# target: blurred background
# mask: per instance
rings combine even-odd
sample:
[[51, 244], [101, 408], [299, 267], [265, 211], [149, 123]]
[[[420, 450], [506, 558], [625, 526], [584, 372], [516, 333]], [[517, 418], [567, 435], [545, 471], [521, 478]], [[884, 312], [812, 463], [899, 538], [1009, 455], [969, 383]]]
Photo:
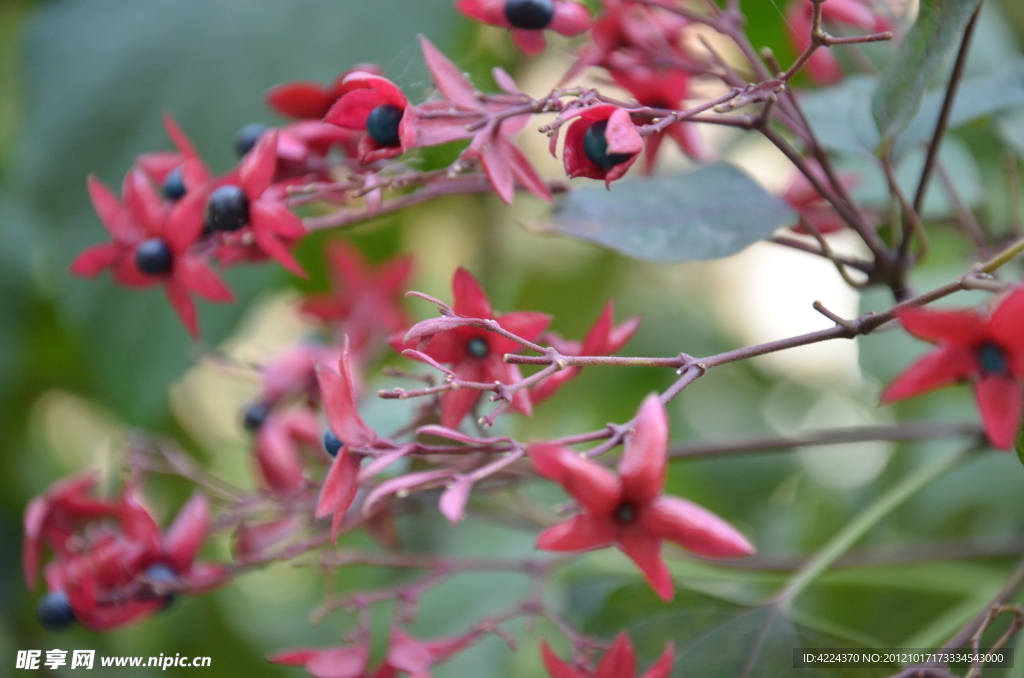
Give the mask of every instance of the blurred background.
[[[261, 103], [268, 87], [295, 78], [326, 82], [358, 62], [375, 62], [418, 102], [429, 90], [415, 35], [426, 35], [491, 91], [490, 67], [502, 64], [533, 94], [546, 92], [568, 64], [567, 42], [553, 39], [548, 55], [528, 63], [512, 49], [506, 32], [472, 25], [442, 0], [0, 0], [0, 676], [9, 674], [17, 649], [97, 649], [100, 655], [211, 655], [212, 669], [132, 670], [133, 675], [296, 676], [303, 672], [267, 664], [263, 656], [285, 648], [333, 644], [347, 624], [342, 614], [311, 626], [308, 613], [321, 598], [321, 579], [309, 568], [273, 566], [210, 596], [186, 600], [142, 624], [100, 636], [80, 629], [56, 637], [40, 629], [20, 568], [21, 515], [26, 502], [58, 477], [97, 467], [112, 488], [125, 432], [134, 426], [170, 435], [216, 473], [245, 487], [253, 483], [238, 412], [255, 391], [255, 380], [198, 359], [212, 346], [257, 363], [314, 328], [294, 310], [299, 294], [327, 287], [322, 251], [329, 238], [347, 237], [374, 261], [405, 250], [419, 261], [413, 287], [446, 300], [453, 268], [463, 264], [479, 275], [497, 310], [535, 309], [554, 315], [553, 330], [579, 339], [612, 297], [620, 320], [639, 313], [645, 319], [627, 355], [706, 354], [829, 326], [810, 306], [816, 299], [844, 317], [891, 304], [885, 294], [847, 289], [828, 262], [762, 244], [722, 261], [672, 265], [635, 262], [595, 247], [532, 233], [548, 207], [525, 196], [508, 208], [493, 197], [447, 198], [340, 233], [317, 234], [303, 243], [298, 254], [312, 277], [303, 282], [270, 265], [240, 267], [224, 275], [239, 297], [235, 306], [201, 306], [204, 345], [193, 344], [157, 290], [139, 293], [113, 287], [107, 276], [89, 282], [67, 276], [67, 265], [80, 250], [106, 237], [85, 192], [89, 172], [115, 187], [137, 154], [171, 147], [160, 124], [163, 110], [174, 115], [216, 172], [233, 166], [233, 134], [247, 122], [280, 123]], [[926, 348], [897, 332], [825, 345], [718, 368], [671, 405], [673, 441], [720, 440], [738, 435], [925, 419], [973, 421], [976, 415], [968, 389], [952, 389], [885, 409], [876, 407], [881, 387]], [[779, 564], [811, 552], [921, 459], [964, 444], [961, 440], [913, 444], [869, 443], [674, 464], [668, 490], [703, 504], [734, 522]], [[958, 629], [999, 589], [1015, 558], [1003, 556], [847, 568], [828, 575], [801, 600], [791, 633], [802, 642], [934, 647]], [[574, 621], [596, 635], [633, 628], [645, 665], [668, 639], [731, 638], [742, 606], [778, 586], [785, 573], [709, 567], [673, 552], [681, 592], [673, 605], [659, 604], [625, 560], [613, 553], [590, 556], [555, 582], [552, 593]], [[1016, 456], [989, 454], [930, 487], [873, 530], [862, 546], [882, 554], [945, 541], [1024, 552], [1024, 472]], [[669, 384], [673, 374], [645, 369], [605, 368], [586, 371], [527, 420], [509, 419], [506, 430], [528, 439], [575, 433], [629, 418], [644, 395]], [[956, 177], [985, 223], [997, 233], [1020, 225], [1020, 200], [1006, 180], [1024, 150], [1024, 118], [986, 118], [954, 132], [964, 156]], [[459, 632], [485, 613], [515, 603], [525, 583], [484, 575], [465, 577], [426, 596], [416, 630], [425, 635]], [[528, 553], [534, 534], [472, 519], [453, 529], [439, 521], [399, 526], [406, 548], [470, 554]], [[536, 639], [558, 634], [541, 624], [516, 654], [492, 637], [435, 675], [541, 676]], [[972, 67], [979, 72], [1019, 60], [1024, 4], [1003, 0], [987, 3]], [[792, 170], [757, 139], [715, 133], [706, 140], [772, 190], [784, 189]], [[967, 267], [968, 246], [953, 229], [935, 227], [933, 255], [914, 280], [922, 289], [950, 281]], [[784, 64], [790, 58], [780, 6], [771, 0], [745, 1], [754, 45], [771, 47]], [[153, 508], [166, 522], [190, 490], [167, 479], [146, 488]], [[407, 417], [405, 402], [367, 401], [366, 420], [386, 431]], [[530, 134], [523, 144], [547, 177], [564, 176], [540, 135]], [[393, 575], [356, 568], [333, 582], [336, 590], [380, 585]], [[662, 171], [685, 167], [681, 156], [667, 155]], [[369, 374], [370, 392], [392, 383]], [[418, 318], [432, 312], [428, 304], [409, 305]], [[963, 293], [951, 301], [962, 305], [980, 299]], [[213, 544], [210, 556], [226, 556], [224, 544]], [[839, 235], [837, 249], [857, 248]]]

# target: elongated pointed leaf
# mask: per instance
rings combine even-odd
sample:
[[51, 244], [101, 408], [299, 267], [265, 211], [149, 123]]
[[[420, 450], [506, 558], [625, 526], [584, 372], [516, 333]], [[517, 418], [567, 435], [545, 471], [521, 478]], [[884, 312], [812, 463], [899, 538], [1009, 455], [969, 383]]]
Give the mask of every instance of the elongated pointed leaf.
[[626, 181], [613, 185], [610, 191], [595, 187], [584, 187], [573, 192], [559, 204], [551, 222], [540, 228], [575, 238], [599, 244], [631, 257], [657, 261], [678, 261], [711, 259], [731, 255], [757, 241], [771, 236], [776, 229], [796, 222], [796, 216], [785, 202], [769, 193], [735, 166], [723, 163], [706, 167], [687, 174]]
[[893, 138], [906, 128], [920, 108], [925, 91], [949, 55], [955, 50], [961, 39], [968, 21], [981, 0], [921, 0], [918, 19], [905, 38], [897, 57], [885, 74], [873, 97], [872, 110], [883, 140]]

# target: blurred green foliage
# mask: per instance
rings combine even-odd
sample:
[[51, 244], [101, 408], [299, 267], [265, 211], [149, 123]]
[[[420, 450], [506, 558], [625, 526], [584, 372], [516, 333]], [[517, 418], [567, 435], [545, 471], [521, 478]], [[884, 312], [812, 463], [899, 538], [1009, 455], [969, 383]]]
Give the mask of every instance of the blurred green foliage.
[[[187, 369], [196, 352], [157, 292], [135, 293], [116, 288], [105, 278], [86, 283], [64, 273], [74, 253], [104, 237], [84, 191], [87, 173], [115, 186], [136, 154], [169, 146], [159, 122], [162, 110], [173, 113], [217, 171], [228, 168], [234, 131], [249, 121], [275, 122], [260, 101], [266, 88], [288, 79], [328, 80], [357, 62], [376, 61], [417, 98], [428, 89], [414, 35], [425, 33], [487, 88], [492, 65], [517, 66], [505, 44], [482, 44], [475, 29], [451, 10], [449, 0], [160, 0], [10, 0], [0, 4], [0, 432], [0, 676], [11, 669], [16, 649], [94, 648], [104, 655], [188, 654], [213, 656], [212, 676], [301, 675], [266, 663], [262, 656], [283, 648], [334, 643], [340, 630], [335, 617], [315, 628], [307, 620], [321, 593], [315, 573], [282, 565], [251, 575], [216, 595], [187, 600], [144, 624], [101, 636], [78, 630], [63, 636], [46, 635], [37, 624], [19, 567], [21, 513], [27, 500], [70, 469], [32, 428], [31, 408], [45, 392], [60, 388], [102, 405], [129, 424], [175, 435], [203, 461], [242, 450], [202, 450], [169, 415], [167, 386]], [[491, 198], [464, 198], [399, 215], [356, 230], [350, 237], [375, 261], [410, 247], [423, 257], [438, 252], [437, 238], [478, 273], [499, 309], [537, 309], [555, 315], [555, 329], [569, 337], [581, 337], [609, 296], [617, 300], [617, 317], [642, 313], [645, 324], [627, 351], [635, 355], [711, 354], [743, 343], [718, 309], [725, 284], [697, 265], [640, 264], [608, 252], [523, 232], [514, 221], [530, 221], [542, 212], [528, 201], [510, 211]], [[756, 604], [785, 581], [785, 572], [729, 569], [673, 557], [681, 592], [671, 606], [657, 601], [623, 557], [601, 552], [561, 574], [551, 594], [586, 631], [611, 636], [624, 627], [632, 631], [645, 667], [671, 638], [681, 653], [675, 676], [706, 675], [715, 659], [723, 676], [766, 619]], [[937, 645], [966, 622], [999, 587], [1012, 563], [1005, 557], [839, 569], [801, 596], [791, 617], [772, 621], [756, 675], [786, 675], [792, 646]], [[842, 487], [808, 471], [811, 451], [675, 463], [667, 488], [721, 513], [752, 535], [765, 558], [812, 553], [878, 495], [930, 456], [961, 446], [962, 440], [896, 445], [889, 463], [867, 483]], [[833, 392], [873, 413], [879, 389], [924, 349], [898, 331], [858, 339], [860, 384], [788, 378], [764, 363], [744, 363], [718, 368], [681, 396], [671, 407], [674, 441], [800, 428]], [[890, 549], [951, 539], [1005, 542], [1024, 529], [1024, 472], [1014, 456], [990, 453], [925, 490], [866, 536], [865, 548]], [[673, 375], [650, 369], [588, 369], [526, 422], [509, 423], [529, 438], [574, 433], [629, 418], [644, 394], [666, 386]], [[952, 141], [984, 223], [1000, 234], [1021, 214], [1007, 185], [1005, 143], [1024, 155], [1024, 119], [993, 104], [959, 120]], [[439, 588], [426, 597], [416, 630], [425, 635], [458, 632], [478, 617], [515, 602], [525, 584], [495, 575], [473, 575]], [[304, 241], [299, 256], [312, 274], [308, 282], [290, 279], [270, 266], [248, 267], [227, 275], [240, 299], [234, 307], [202, 307], [203, 336], [213, 346], [229, 335], [247, 310], [273, 290], [323, 288], [323, 233]], [[532, 549], [533, 534], [472, 519], [454, 531], [444, 521], [420, 516], [399, 526], [407, 548], [467, 554], [523, 554]], [[542, 635], [564, 650], [557, 632], [543, 625], [525, 634], [524, 651], [512, 654], [494, 637], [436, 673], [440, 676], [542, 675], [535, 647]], [[914, 281], [923, 290], [964, 272], [970, 249], [960, 236], [937, 223], [932, 255]], [[975, 415], [968, 392], [953, 388], [890, 408], [878, 417], [967, 420]], [[1019, 62], [1011, 32], [993, 3], [976, 42], [992, 68], [972, 75], [983, 79]], [[780, 2], [745, 1], [753, 45], [770, 47], [784, 64], [790, 57]], [[820, 107], [823, 126], [857, 105], [869, 116], [869, 94], [852, 80], [821, 97], [839, 97]], [[393, 574], [353, 567], [333, 582], [338, 592], [383, 585]], [[159, 485], [166, 503], [180, 502], [188, 492], [183, 483]], [[891, 300], [874, 290], [860, 298], [863, 310], [886, 308]], [[422, 276], [424, 291], [448, 298], [444, 278]], [[1019, 2], [1002, 2], [1020, 36], [1024, 20]], [[432, 235], [414, 230], [423, 222], [463, 224]], [[401, 419], [379, 402], [367, 406], [382, 422]], [[834, 147], [853, 165], [857, 151], [845, 136]], [[169, 670], [158, 675], [194, 675], [197, 671]], [[427, 495], [423, 512], [430, 515], [435, 497]]]

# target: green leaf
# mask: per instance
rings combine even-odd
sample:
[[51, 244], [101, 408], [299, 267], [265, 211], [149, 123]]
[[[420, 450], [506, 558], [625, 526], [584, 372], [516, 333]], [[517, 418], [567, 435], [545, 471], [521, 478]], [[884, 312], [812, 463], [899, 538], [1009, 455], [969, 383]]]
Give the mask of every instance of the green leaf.
[[921, 0], [917, 21], [904, 39], [896, 59], [887, 70], [872, 100], [872, 110], [883, 140], [892, 139], [909, 125], [920, 107], [926, 89], [948, 56], [959, 43], [968, 21], [981, 0]]
[[770, 194], [735, 166], [723, 163], [702, 168], [687, 174], [638, 179], [615, 184], [609, 192], [603, 188], [587, 187], [574, 191], [558, 205], [551, 222], [540, 228], [582, 240], [599, 244], [631, 257], [656, 261], [679, 261], [712, 259], [731, 255], [757, 241], [771, 236], [775, 229], [795, 223], [797, 216], [784, 201]]
[[[839, 85], [802, 94], [800, 98], [805, 112], [822, 145], [833, 151], [872, 157], [882, 139], [869, 114], [869, 93], [877, 86], [878, 78], [860, 75], [851, 77]], [[950, 128], [955, 128], [986, 116], [1024, 106], [1024, 63], [1018, 58], [997, 71], [963, 80], [948, 121]], [[944, 89], [935, 89], [924, 95], [920, 108], [899, 137], [894, 147], [894, 158], [899, 159], [915, 148], [922, 146], [931, 138], [945, 94]]]

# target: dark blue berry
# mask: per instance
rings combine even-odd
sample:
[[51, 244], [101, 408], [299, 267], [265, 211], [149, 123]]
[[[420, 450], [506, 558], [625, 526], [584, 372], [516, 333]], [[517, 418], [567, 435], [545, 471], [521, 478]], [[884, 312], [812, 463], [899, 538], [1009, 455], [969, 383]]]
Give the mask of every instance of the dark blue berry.
[[271, 410], [270, 406], [264, 403], [257, 402], [249, 406], [246, 410], [243, 416], [243, 425], [246, 430], [253, 432], [257, 431], [264, 423], [269, 415]]
[[507, 0], [505, 7], [505, 17], [513, 27], [521, 29], [536, 30], [546, 28], [554, 18], [555, 9], [553, 0]]
[[47, 594], [40, 599], [37, 605], [37, 616], [42, 626], [49, 631], [58, 631], [66, 629], [72, 625], [76, 619], [65, 591], [55, 591]]
[[268, 128], [267, 126], [259, 123], [251, 123], [241, 128], [234, 139], [234, 149], [236, 153], [240, 158], [246, 155], [255, 146], [259, 139]]
[[488, 343], [483, 338], [477, 337], [472, 337], [467, 344], [467, 351], [472, 357], [480, 359], [487, 357], [490, 351]]
[[593, 123], [586, 131], [583, 142], [584, 152], [588, 159], [603, 170], [607, 171], [631, 158], [631, 154], [617, 153], [609, 153], [606, 132], [608, 124], [607, 119]]
[[[179, 581], [176, 573], [167, 565], [161, 563], [157, 563], [150, 566], [145, 570], [144, 577], [154, 589], [158, 588], [162, 590], [177, 585]], [[176, 600], [176, 593], [172, 591], [164, 593], [160, 594], [164, 601], [164, 608], [169, 607]]]
[[140, 271], [149, 275], [162, 275], [170, 272], [173, 266], [174, 256], [168, 244], [162, 238], [151, 238], [141, 242], [135, 249], [135, 264]]
[[1007, 357], [1005, 351], [995, 343], [987, 342], [980, 347], [977, 351], [977, 358], [983, 372], [988, 374], [1005, 375], [1009, 374], [1009, 367]]
[[173, 202], [182, 198], [186, 193], [186, 188], [183, 178], [183, 174], [179, 166], [167, 174], [163, 182], [161, 189], [165, 198]]
[[213, 231], [236, 231], [244, 227], [249, 221], [249, 201], [244, 191], [238, 186], [229, 184], [220, 187], [213, 191], [209, 198], [206, 206], [204, 223]]
[[336, 457], [344, 443], [330, 430], [328, 430], [324, 433], [323, 440], [323, 444], [326, 451], [331, 457]]
[[404, 114], [403, 110], [395, 105], [383, 104], [373, 109], [366, 118], [366, 128], [369, 135], [378, 146], [385, 147], [400, 147], [399, 125]]

